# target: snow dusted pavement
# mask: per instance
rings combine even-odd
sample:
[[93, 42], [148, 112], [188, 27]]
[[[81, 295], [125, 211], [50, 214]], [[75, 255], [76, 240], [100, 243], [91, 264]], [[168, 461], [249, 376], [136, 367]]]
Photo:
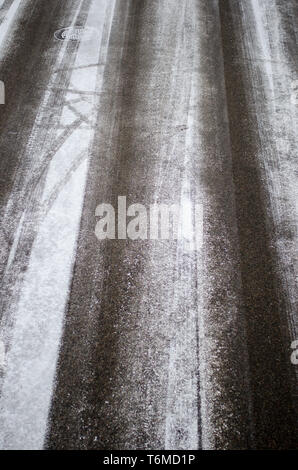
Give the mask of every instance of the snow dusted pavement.
[[[298, 338], [297, 312], [298, 244], [297, 120], [298, 112], [297, 67], [298, 6], [296, 0], [50, 0], [0, 0], [0, 79], [5, 85], [5, 105], [0, 105], [0, 449], [297, 449], [298, 371], [291, 346]], [[125, 196], [130, 221], [132, 203], [149, 209], [153, 204], [178, 205], [182, 214], [178, 223], [182, 239], [127, 238], [118, 219], [117, 236], [101, 241], [95, 233], [100, 204], [110, 204], [116, 211]]]
[[[92, 41], [81, 42], [75, 51], [67, 52], [68, 42], [56, 43], [57, 57], [33, 126], [24, 157], [33, 163], [22, 182], [22, 188], [18, 194], [17, 185], [21, 185], [17, 175], [3, 218], [5, 226], [16, 213], [15, 206], [21, 204], [23, 209], [10, 250], [3, 278], [4, 288], [15, 278], [16, 285], [12, 294], [16, 298], [3, 312], [1, 327], [1, 340], [6, 347], [5, 368], [1, 392], [1, 445], [6, 448], [40, 448], [43, 444], [63, 323], [65, 306], [67, 301], [83, 201], [88, 163], [88, 150], [94, 134], [95, 105], [100, 92], [102, 71], [106, 53], [114, 2], [98, 1], [85, 7], [84, 18], [85, 27], [94, 28], [96, 33]], [[80, 1], [72, 12], [71, 23], [76, 24], [84, 6]], [[30, 255], [24, 260], [24, 245], [30, 247]], [[15, 270], [21, 271], [26, 270], [20, 283]], [[61, 80], [61, 74], [67, 75], [67, 83]], [[55, 43], [54, 37], [50, 37], [50, 42]], [[53, 103], [56, 108], [51, 116]]]

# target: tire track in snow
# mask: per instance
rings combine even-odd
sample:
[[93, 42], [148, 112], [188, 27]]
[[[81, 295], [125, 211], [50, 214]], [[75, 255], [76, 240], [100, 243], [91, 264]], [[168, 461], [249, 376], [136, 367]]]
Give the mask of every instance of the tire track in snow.
[[[230, 122], [234, 181], [236, 193], [237, 220], [239, 233], [244, 307], [246, 316], [253, 418], [256, 448], [295, 448], [296, 419], [291, 387], [293, 371], [290, 362], [289, 341], [288, 304], [287, 293], [280, 281], [284, 271], [277, 257], [274, 248], [278, 216], [278, 212], [275, 208], [283, 201], [283, 192], [279, 189], [280, 175], [274, 170], [280, 166], [281, 157], [276, 148], [278, 128], [273, 117], [276, 112], [274, 99], [278, 93], [276, 72], [271, 61], [272, 39], [268, 35], [273, 24], [272, 20], [265, 26], [263, 14], [266, 10], [266, 2], [251, 1], [237, 3], [229, 1], [220, 3], [225, 65], [225, 74]], [[255, 54], [263, 60], [254, 61]], [[283, 76], [279, 73], [278, 80], [284, 80]], [[275, 9], [270, 1], [270, 11]], [[286, 68], [281, 64], [282, 69], [286, 75]], [[272, 57], [279, 64], [278, 57]], [[285, 153], [281, 158], [288, 159]], [[279, 35], [274, 41], [281, 40]], [[283, 56], [281, 63], [286, 62]]]

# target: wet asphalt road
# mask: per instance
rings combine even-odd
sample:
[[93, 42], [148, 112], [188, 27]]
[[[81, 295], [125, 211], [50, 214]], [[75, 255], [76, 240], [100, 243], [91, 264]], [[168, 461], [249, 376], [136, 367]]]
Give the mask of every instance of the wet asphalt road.
[[[6, 86], [6, 105], [0, 105], [0, 236], [1, 308], [0, 319], [0, 448], [5, 449], [297, 449], [297, 366], [291, 362], [291, 343], [297, 339], [298, 210], [297, 159], [297, 38], [298, 6], [295, 0], [117, 0], [13, 1], [0, 2], [0, 78]], [[97, 240], [95, 211], [99, 203], [111, 203], [116, 209], [118, 196], [127, 196], [127, 205], [161, 203], [203, 207], [203, 245], [192, 250], [186, 240]], [[96, 30], [91, 41], [60, 41], [54, 38], [55, 31], [73, 25]]]

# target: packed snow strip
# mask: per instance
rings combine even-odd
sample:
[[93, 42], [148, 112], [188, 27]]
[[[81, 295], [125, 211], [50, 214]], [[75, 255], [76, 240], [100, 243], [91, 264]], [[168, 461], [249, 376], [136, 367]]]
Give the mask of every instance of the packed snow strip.
[[[196, 294], [190, 291], [189, 286], [191, 271], [190, 262], [186, 263], [184, 257], [193, 250], [197, 252], [196, 257], [196, 264], [202, 261], [201, 252], [203, 237], [203, 229], [198, 230], [192, 216], [193, 212], [193, 188], [189, 176], [189, 170], [191, 166], [190, 158], [194, 145], [193, 133], [195, 132], [198, 79], [198, 75], [193, 69], [189, 81], [189, 95], [187, 116], [183, 115], [183, 105], [179, 117], [182, 123], [186, 118], [187, 126], [185, 135], [184, 170], [180, 198], [180, 203], [182, 215], [180, 222], [183, 232], [183, 237], [177, 248], [177, 272], [182, 271], [182, 279], [175, 279], [174, 298], [171, 302], [173, 311], [179, 311], [179, 300], [184, 297], [184, 303], [188, 313], [187, 317], [171, 340], [169, 354], [169, 371], [167, 393], [165, 439], [165, 449], [180, 449], [189, 450], [197, 448], [201, 438], [199, 434], [199, 411], [198, 404], [199, 400], [198, 393], [199, 388], [198, 379], [198, 350], [197, 335], [199, 306], [194, 307], [197, 301]], [[198, 25], [194, 13], [192, 17], [193, 27], [197, 31]], [[199, 184], [196, 188], [196, 196], [202, 197]], [[193, 2], [186, 8], [192, 12]], [[195, 69], [195, 61], [192, 61], [192, 68]]]
[[[42, 202], [47, 202], [55, 187], [59, 190], [40, 225], [31, 253], [29, 265], [21, 290], [20, 300], [17, 309], [9, 352], [5, 360], [4, 380], [0, 402], [0, 447], [4, 449], [42, 449], [44, 441], [51, 398], [55, 371], [61, 339], [65, 306], [67, 301], [83, 201], [88, 164], [88, 148], [92, 141], [94, 131], [91, 127], [87, 129], [76, 129], [53, 157], [46, 179]], [[102, 45], [104, 29], [111, 26], [114, 4], [108, 0], [93, 0], [88, 15], [86, 26], [96, 28], [98, 36], [92, 44], [80, 44], [71, 80], [72, 88], [89, 91], [91, 97], [98, 88], [98, 74], [103, 73], [103, 67], [86, 67], [92, 64], [104, 63], [108, 40]], [[88, 119], [94, 112], [95, 98], [89, 102], [76, 103], [76, 111]], [[82, 153], [87, 156], [66, 179], [69, 168]], [[66, 125], [70, 122], [67, 105], [61, 119], [61, 124]], [[41, 112], [48, 113], [46, 104]], [[52, 93], [50, 88], [45, 95]], [[62, 179], [64, 184], [59, 186]]]
[[[11, 5], [5, 16], [5, 17], [4, 21], [0, 24], [0, 58], [2, 54], [2, 47], [4, 47], [4, 43], [6, 38], [7, 33], [9, 33], [11, 29], [12, 25], [13, 22], [15, 18], [21, 3], [21, 0], [14, 0], [11, 4]], [[3, 2], [0, 2], [0, 9], [2, 6]]]
[[[50, 105], [53, 92], [52, 88], [54, 87], [56, 79], [56, 75], [54, 72], [49, 79], [48, 85], [45, 91], [40, 105], [37, 111], [33, 129], [27, 143], [27, 152], [30, 156], [30, 161], [32, 168], [30, 175], [30, 181], [26, 183], [26, 188], [32, 191], [32, 187], [34, 183], [31, 174], [39, 173], [39, 168], [40, 162], [44, 156], [42, 152], [41, 155], [39, 151], [40, 129], [43, 122], [44, 116], [48, 114], [48, 108], [52, 105]], [[24, 190], [24, 203], [23, 203], [25, 210], [19, 222], [16, 234], [14, 238], [12, 246], [10, 250], [8, 261], [5, 268], [4, 279], [12, 264], [15, 257], [20, 236], [25, 218], [25, 213], [27, 209], [27, 203], [28, 194]], [[14, 185], [9, 200], [5, 207], [4, 218], [5, 223], [9, 222], [10, 214], [14, 212], [13, 209], [15, 201], [18, 195], [20, 185], [19, 174], [17, 173], [14, 179]], [[64, 64], [67, 45], [66, 41], [58, 52], [56, 60], [56, 69], [61, 69], [63, 63], [65, 68], [67, 66]], [[1, 336], [5, 336], [4, 330], [5, 330], [7, 321], [6, 312], [2, 312], [2, 316], [0, 324], [0, 330]], [[74, 26], [77, 20], [79, 12], [82, 6], [83, 0], [81, 0], [74, 15], [71, 26]], [[65, 124], [65, 120], [61, 119], [62, 123]], [[56, 137], [59, 138], [58, 130]], [[46, 154], [46, 148], [44, 152]]]

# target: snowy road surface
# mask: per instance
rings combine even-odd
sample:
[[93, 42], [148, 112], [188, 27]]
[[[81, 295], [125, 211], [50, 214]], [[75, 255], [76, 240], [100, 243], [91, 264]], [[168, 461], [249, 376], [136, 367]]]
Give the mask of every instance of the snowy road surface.
[[[297, 167], [298, 67], [298, 3], [292, 0], [54, 0], [0, 0], [0, 80], [5, 84], [5, 104], [0, 105], [0, 449], [297, 449], [298, 369], [293, 343], [298, 340], [298, 192]], [[126, 196], [128, 206], [141, 203], [149, 211], [151, 204], [178, 205], [182, 214], [178, 224], [185, 235], [179, 239], [125, 238], [99, 240], [95, 233], [101, 203], [116, 206]], [[202, 208], [203, 221], [199, 227], [193, 216], [194, 207]]]

